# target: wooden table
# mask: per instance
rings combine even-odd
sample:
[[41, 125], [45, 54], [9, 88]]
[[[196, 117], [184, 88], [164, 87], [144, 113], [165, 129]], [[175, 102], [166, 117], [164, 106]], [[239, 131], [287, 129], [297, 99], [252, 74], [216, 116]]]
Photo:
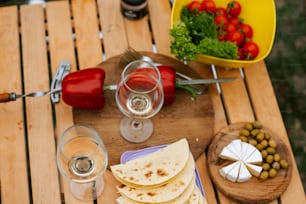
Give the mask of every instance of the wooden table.
[[[119, 0], [93, 0], [75, 1], [55, 1], [47, 3], [45, 9], [40, 5], [31, 5], [0, 7], [0, 92], [9, 92], [26, 93], [39, 90], [49, 90], [51, 79], [62, 59], [68, 60], [72, 65], [72, 70], [80, 69], [94, 66], [104, 60], [122, 53], [129, 45], [138, 51], [152, 51], [152, 42], [154, 42], [158, 53], [171, 56], [169, 47], [170, 41], [169, 33], [171, 6], [167, 0], [149, 0], [149, 17], [136, 21], [131, 21], [123, 18], [120, 12]], [[0, 104], [0, 151], [1, 163], [0, 167], [1, 203], [5, 204], [48, 203], [52, 204], [59, 203], [81, 203], [72, 197], [66, 182], [60, 177], [57, 169], [55, 156], [57, 139], [62, 131], [73, 123], [72, 109], [62, 102], [55, 105], [51, 104], [49, 97], [27, 98], [13, 102]], [[221, 84], [221, 94], [214, 85], [210, 85], [209, 89], [215, 113], [214, 133], [229, 124], [241, 121], [250, 121], [258, 119], [271, 129], [275, 130], [290, 148], [290, 143], [288, 138], [269, 76], [264, 61], [241, 70], [236, 69], [228, 70], [221, 68], [216, 69], [218, 77], [237, 77], [236, 82]], [[305, 194], [293, 155], [290, 149], [290, 155], [293, 161], [293, 175], [288, 188], [281, 197], [271, 203], [294, 203], [299, 204], [306, 203]], [[206, 156], [204, 152], [197, 160], [197, 164], [209, 203], [234, 203], [215, 189], [210, 178], [206, 164]], [[116, 182], [109, 171], [105, 175], [107, 184], [104, 195], [96, 202], [109, 204], [114, 203], [114, 199], [105, 195], [115, 193], [113, 186]], [[189, 65], [202, 77], [212, 77], [212, 72], [209, 66], [193, 63]]]

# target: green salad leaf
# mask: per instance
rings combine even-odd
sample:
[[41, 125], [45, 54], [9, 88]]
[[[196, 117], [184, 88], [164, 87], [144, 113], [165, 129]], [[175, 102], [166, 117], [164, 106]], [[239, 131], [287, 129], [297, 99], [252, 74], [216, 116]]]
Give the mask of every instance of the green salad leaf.
[[190, 13], [186, 5], [181, 9], [181, 20], [174, 23], [173, 27], [170, 31], [170, 35], [174, 38], [171, 42], [170, 47], [171, 53], [181, 60], [191, 61], [196, 59], [197, 55], [202, 54], [228, 59], [238, 59], [238, 48], [235, 43], [223, 41], [219, 41], [217, 35], [217, 28], [213, 17], [205, 12], [197, 13]]

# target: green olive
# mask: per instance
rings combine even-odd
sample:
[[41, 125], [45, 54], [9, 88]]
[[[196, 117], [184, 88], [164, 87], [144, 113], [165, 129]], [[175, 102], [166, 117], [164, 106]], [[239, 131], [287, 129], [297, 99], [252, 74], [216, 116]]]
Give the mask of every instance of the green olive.
[[256, 146], [257, 145], [257, 141], [255, 139], [251, 139], [248, 141], [251, 145]]
[[266, 149], [270, 155], [274, 155], [276, 151], [275, 148], [271, 147], [270, 147], [266, 148]]
[[263, 180], [266, 180], [269, 176], [269, 175], [268, 171], [262, 171], [260, 174], [259, 178]]
[[248, 142], [248, 138], [246, 136], [240, 135], [239, 137], [242, 142]]
[[264, 140], [262, 140], [260, 144], [265, 148], [268, 146], [268, 142], [265, 138]]
[[265, 137], [263, 132], [259, 132], [256, 136], [256, 140], [259, 142], [263, 141], [263, 140]]
[[256, 148], [260, 151], [264, 149], [264, 148], [260, 143], [256, 145]]
[[277, 153], [275, 153], [274, 156], [274, 161], [279, 162], [280, 160], [280, 155]]
[[254, 137], [259, 133], [259, 129], [254, 129], [251, 131], [251, 135]]
[[247, 129], [243, 129], [240, 131], [240, 135], [247, 136], [251, 135], [250, 134], [250, 133]]
[[257, 129], [261, 129], [262, 127], [262, 126], [261, 122], [257, 121], [254, 121], [253, 123], [253, 127]]
[[276, 144], [275, 140], [271, 139], [269, 141], [269, 146], [275, 148], [276, 148], [277, 145]]
[[280, 163], [275, 161], [275, 162], [272, 163], [272, 168], [276, 169], [277, 170], [281, 169], [280, 168]]
[[268, 156], [268, 151], [266, 150], [262, 150], [261, 153], [262, 157], [265, 158]]
[[263, 170], [267, 171], [267, 169], [268, 171], [271, 167], [269, 163], [264, 163], [262, 166]]
[[270, 140], [271, 139], [271, 135], [267, 132], [265, 134], [265, 139]]
[[272, 167], [269, 171], [269, 177], [272, 178], [276, 176], [277, 174], [277, 170], [273, 168]]
[[272, 164], [274, 160], [274, 159], [273, 155], [269, 155], [265, 158], [267, 163]]
[[289, 165], [287, 161], [285, 160], [280, 160], [280, 164], [281, 168], [286, 169], [287, 169]]
[[249, 131], [253, 130], [253, 127], [251, 123], [247, 123], [246, 125], [245, 123], [244, 129], [248, 130]]

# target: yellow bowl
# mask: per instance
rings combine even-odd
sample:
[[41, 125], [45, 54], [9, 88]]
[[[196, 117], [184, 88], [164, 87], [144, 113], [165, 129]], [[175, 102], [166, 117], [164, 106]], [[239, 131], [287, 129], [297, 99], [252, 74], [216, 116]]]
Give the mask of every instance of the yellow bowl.
[[[254, 64], [266, 58], [270, 52], [272, 48], [275, 34], [276, 26], [276, 14], [274, 0], [237, 0], [241, 3], [242, 8], [240, 16], [244, 21], [246, 23], [251, 25], [253, 29], [253, 41], [257, 43], [259, 47], [259, 53], [257, 57], [253, 60], [235, 60], [219, 58], [207, 55], [203, 55], [201, 54], [197, 56], [196, 61], [208, 64], [213, 64], [217, 66], [225, 67], [230, 68], [237, 68], [246, 67], [250, 65]], [[180, 20], [180, 16], [181, 8], [193, 0], [175, 0], [172, 10], [171, 21], [171, 29], [176, 21]], [[217, 7], [225, 7], [230, 0], [214, 0]]]

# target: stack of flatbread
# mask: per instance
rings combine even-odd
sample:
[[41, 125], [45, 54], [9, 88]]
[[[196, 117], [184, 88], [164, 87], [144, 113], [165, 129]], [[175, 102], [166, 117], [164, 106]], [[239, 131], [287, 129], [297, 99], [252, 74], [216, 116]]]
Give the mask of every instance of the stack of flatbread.
[[152, 203], [168, 204], [172, 203], [175, 204], [204, 204], [206, 201], [197, 185], [195, 181], [195, 163], [192, 155], [189, 149], [189, 145], [186, 139], [184, 138], [163, 148], [139, 158], [129, 161], [125, 163], [111, 166], [111, 170], [114, 176], [121, 184], [116, 187], [120, 195], [116, 200], [119, 204]]

